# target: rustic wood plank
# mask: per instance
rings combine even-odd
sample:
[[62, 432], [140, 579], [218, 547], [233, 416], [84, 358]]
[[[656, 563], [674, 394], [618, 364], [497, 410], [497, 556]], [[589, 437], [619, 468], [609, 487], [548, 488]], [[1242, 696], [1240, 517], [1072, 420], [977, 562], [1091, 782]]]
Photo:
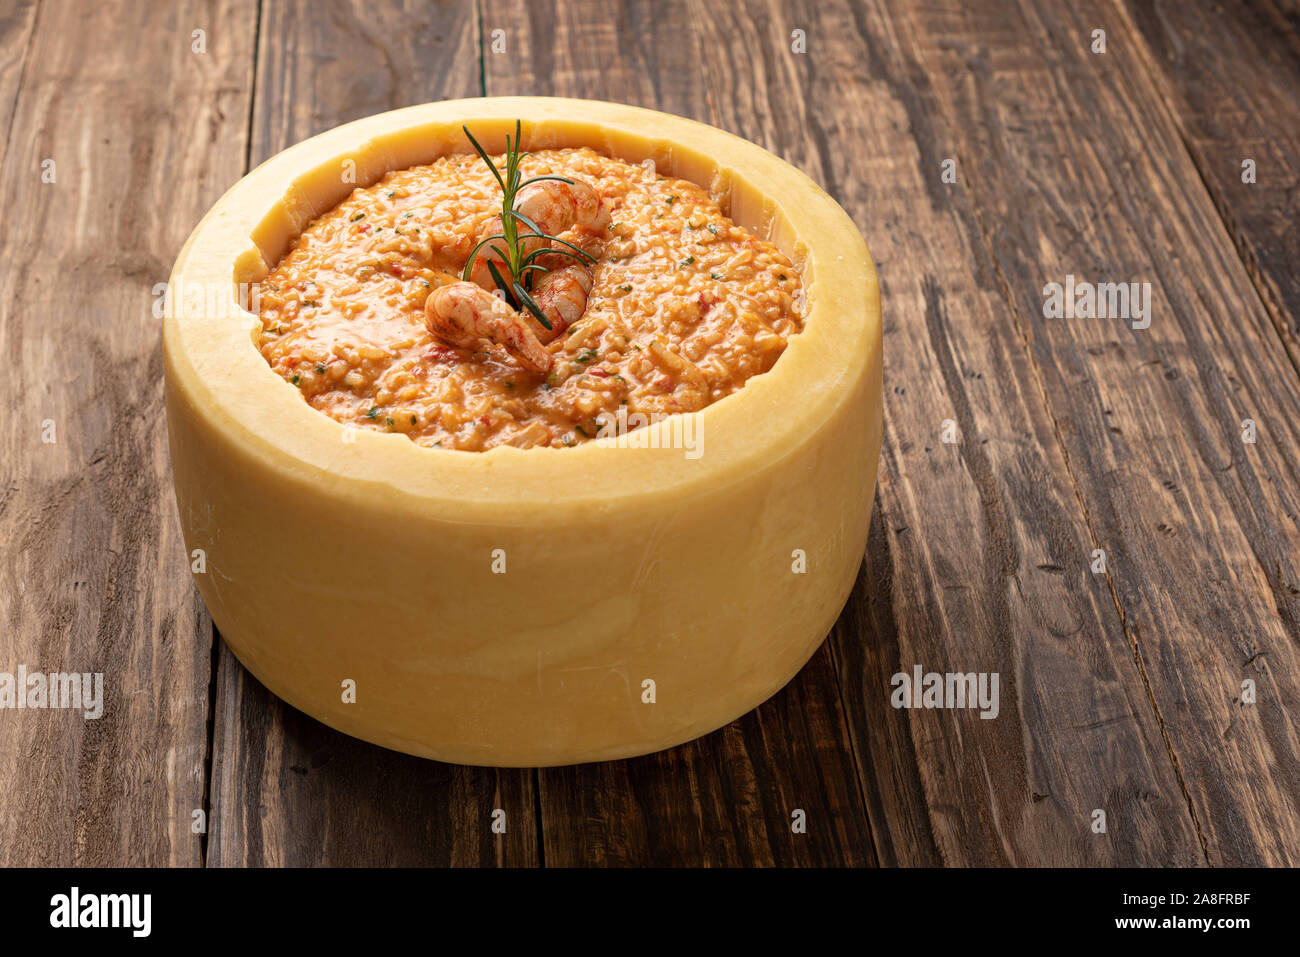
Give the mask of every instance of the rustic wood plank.
[[[280, 703], [241, 667], [223, 644], [220, 655], [212, 773], [213, 827], [207, 862], [214, 865], [419, 865], [532, 864], [538, 860], [535, 790], [531, 771], [464, 768], [430, 762], [387, 751], [342, 735]], [[411, 3], [381, 8], [368, 3], [266, 0], [262, 12], [251, 162], [255, 164], [299, 140], [355, 118], [414, 103], [477, 94], [480, 88], [475, 7], [469, 0], [432, 6]], [[506, 812], [506, 834], [491, 833], [491, 815], [498, 807]]]
[[259, 45], [257, 90], [252, 143], [253, 165], [294, 143], [351, 120], [405, 106], [436, 100], [480, 95], [481, 87], [475, 3], [471, 0], [443, 0], [433, 4], [411, 0], [379, 5], [353, 0], [264, 0]]
[[[1172, 4], [1150, 0], [1128, 0], [1127, 11], [1141, 36], [1174, 111], [1175, 123], [1295, 365], [1300, 370], [1300, 276], [1295, 267], [1300, 258], [1300, 108], [1300, 14], [1268, 0], [1226, 5], [1200, 0]], [[1243, 182], [1245, 160], [1255, 161], [1254, 182]]]
[[[945, 10], [885, 0], [890, 30], [879, 39], [884, 49], [916, 58], [916, 122], [935, 123], [940, 150], [950, 150], [973, 197], [980, 230], [1010, 308], [1005, 318], [1028, 343], [1033, 382], [1043, 391], [1094, 541], [1109, 555], [1107, 576], [1128, 640], [1192, 809], [1208, 862], [1215, 865], [1300, 863], [1300, 737], [1293, 712], [1300, 699], [1300, 500], [1300, 383], [1204, 186], [1121, 9], [1109, 0], [1084, 0], [1068, 5], [976, 2]], [[1151, 326], [1136, 330], [1128, 320], [1045, 318], [1045, 285], [1072, 276], [1092, 282], [1151, 282]], [[1096, 29], [1107, 30], [1106, 53], [1092, 51]], [[1257, 704], [1242, 701], [1245, 680], [1257, 685]], [[1245, 419], [1256, 422], [1257, 442], [1242, 441]], [[1050, 560], [1074, 568], [1078, 554], [1062, 554]]]
[[[540, 771], [540, 783], [545, 860], [548, 865], [633, 864], [666, 865], [863, 865], [875, 860], [834, 674], [825, 645], [789, 686], [755, 711], [710, 736], [669, 751], [629, 761]], [[486, 52], [485, 71], [488, 95], [535, 94], [602, 98], [650, 107], [708, 121], [711, 92], [701, 65], [705, 58], [701, 35], [685, 27], [694, 12], [685, 2], [633, 2], [620, 5], [569, 3], [554, 6], [490, 0], [484, 4], [483, 33], [490, 45], [494, 29], [504, 30], [505, 52]], [[806, 834], [791, 833], [791, 813], [803, 808], [809, 826]]]
[[0, 9], [0, 132], [0, 168], [2, 168], [9, 144], [12, 119], [24, 75], [36, 21], [37, 5], [36, 0], [18, 0]]
[[[211, 866], [472, 866], [537, 863], [537, 844], [533, 772], [454, 766], [393, 752], [338, 733], [276, 699], [243, 669], [223, 644], [217, 692], [219, 706], [213, 764], [214, 826], [207, 859]], [[505, 810], [505, 834], [492, 833], [493, 812]]]
[[[792, 144], [786, 156], [820, 181], [860, 223], [879, 266], [885, 307], [886, 421], [877, 506], [861, 580], [831, 639], [867, 790], [875, 843], [882, 863], [894, 865], [1194, 864], [1203, 860], [1200, 842], [1104, 578], [1089, 574], [1092, 539], [1018, 330], [1005, 321], [1005, 303], [965, 186], [941, 179], [948, 135], [915, 92], [927, 78], [879, 8], [831, 0], [795, 7], [756, 0], [722, 9], [700, 6], [697, 17], [708, 49], [744, 49], [748, 56], [705, 58], [716, 122], [765, 145]], [[999, 716], [985, 721], [973, 710], [898, 711], [890, 705], [893, 674], [911, 674], [916, 664], [928, 672], [997, 672], [1001, 680]], [[1089, 815], [1095, 807], [1107, 810], [1109, 834], [1092, 834]], [[794, 53], [795, 30], [803, 31], [808, 52]], [[945, 419], [957, 441], [943, 442]]]
[[[155, 284], [166, 282], [174, 255], [193, 225], [243, 167], [255, 6], [247, 0], [214, 3], [142, 4], [119, 8], [63, 2], [41, 3], [27, 57], [20, 56], [23, 5], [5, 15], [0, 51], [0, 100], [18, 93], [0, 179], [5, 269], [0, 277], [0, 349], [11, 361], [0, 395], [13, 427], [3, 432], [0, 540], [0, 668], [103, 673], [103, 716], [91, 721], [70, 710], [0, 711], [0, 752], [8, 757], [0, 794], [0, 865], [186, 865], [200, 862], [201, 838], [191, 830], [192, 812], [203, 807], [212, 630], [191, 582], [172, 495], [165, 436], [159, 322], [151, 313]], [[205, 54], [192, 52], [194, 29], [207, 29]], [[54, 160], [54, 182], [42, 182], [44, 160]]]

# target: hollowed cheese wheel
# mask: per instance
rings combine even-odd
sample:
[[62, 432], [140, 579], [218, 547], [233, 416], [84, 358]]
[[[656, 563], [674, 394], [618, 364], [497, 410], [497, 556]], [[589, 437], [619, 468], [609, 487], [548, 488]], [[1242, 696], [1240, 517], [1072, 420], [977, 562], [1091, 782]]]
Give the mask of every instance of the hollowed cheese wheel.
[[[881, 338], [878, 288], [865, 242], [847, 214], [805, 175], [752, 143], [696, 122], [619, 104], [548, 98], [490, 98], [434, 103], [370, 117], [321, 134], [272, 158], [235, 185], [198, 225], [175, 263], [164, 328], [168, 428], [179, 512], [198, 587], [222, 636], [245, 666], [276, 695], [336, 729], [389, 748], [456, 763], [505, 766], [555, 765], [626, 757], [669, 747], [718, 728], [761, 703], [788, 682], [823, 640], [852, 588], [865, 546], [881, 438]], [[776, 242], [802, 270], [809, 305], [805, 323], [772, 370], [691, 417], [699, 453], [670, 447], [681, 416], [642, 429], [642, 440], [660, 448], [626, 448], [606, 438], [567, 449], [501, 447], [481, 453], [421, 448], [402, 435], [350, 429], [307, 406], [296, 389], [271, 370], [254, 345], [259, 321], [237, 306], [238, 284], [260, 281], [308, 222], [386, 173], [467, 149], [460, 125], [467, 122], [489, 151], [501, 152], [518, 116], [527, 150], [585, 145], [698, 183], [712, 190], [734, 221]]]

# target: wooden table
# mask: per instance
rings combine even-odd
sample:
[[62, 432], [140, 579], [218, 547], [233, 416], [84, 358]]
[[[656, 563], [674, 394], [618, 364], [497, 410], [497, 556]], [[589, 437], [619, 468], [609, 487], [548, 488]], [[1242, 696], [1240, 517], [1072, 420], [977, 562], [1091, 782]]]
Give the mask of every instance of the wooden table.
[[[1294, 2], [909, 0], [542, 2], [461, 0], [441, 4], [238, 0], [160, 4], [9, 0], [0, 19], [0, 194], [3, 206], [0, 336], [8, 366], [0, 489], [0, 668], [104, 672], [106, 713], [97, 721], [64, 711], [0, 711], [0, 864], [378, 864], [963, 865], [1300, 864], [1300, 230], [1300, 15]], [[885, 302], [885, 434], [870, 542], [855, 593], [826, 643], [784, 692], [723, 730], [675, 750], [627, 762], [536, 771], [451, 767], [388, 752], [338, 734], [283, 705], [246, 674], [218, 639], [191, 581], [170, 487], [155, 290], [198, 217], [249, 168], [300, 139], [354, 118], [426, 100], [523, 92], [619, 100], [697, 118], [759, 142], [815, 177], [860, 223], [876, 259]], [[891, 676], [936, 670], [1000, 674], [1000, 715], [891, 707]], [[1150, 322], [1044, 316], [1045, 286], [1074, 281], [1150, 283]], [[791, 831], [793, 809], [805, 810], [807, 833]], [[496, 808], [507, 812], [505, 835], [489, 827]]]

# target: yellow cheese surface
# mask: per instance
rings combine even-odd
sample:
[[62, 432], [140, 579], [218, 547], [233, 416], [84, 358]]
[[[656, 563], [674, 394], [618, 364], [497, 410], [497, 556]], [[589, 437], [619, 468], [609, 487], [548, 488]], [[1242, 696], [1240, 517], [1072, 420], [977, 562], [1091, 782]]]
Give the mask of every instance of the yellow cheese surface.
[[[367, 118], [319, 135], [277, 155], [237, 183], [197, 226], [173, 268], [164, 327], [168, 423], [177, 500], [197, 585], [222, 636], [248, 669], [282, 699], [341, 731], [397, 750], [458, 763], [506, 766], [551, 765], [625, 757], [673, 746], [719, 727], [766, 700], [798, 671], [827, 634], [851, 590], [865, 545], [881, 438], [881, 335], [878, 287], [865, 242], [847, 214], [804, 174], [751, 143], [699, 123], [626, 105], [550, 98], [488, 98], [427, 104]], [[467, 122], [489, 152], [501, 152], [519, 117], [526, 149], [586, 146], [699, 183], [720, 199], [734, 221], [780, 245], [802, 272], [809, 302], [804, 327], [770, 371], [682, 423], [679, 415], [631, 434], [644, 448], [604, 438], [569, 449], [499, 447], [483, 453], [421, 448], [402, 435], [350, 429], [314, 410], [266, 364], [254, 344], [258, 319], [237, 305], [240, 285], [259, 281], [309, 222], [381, 175], [468, 148], [460, 126]]]

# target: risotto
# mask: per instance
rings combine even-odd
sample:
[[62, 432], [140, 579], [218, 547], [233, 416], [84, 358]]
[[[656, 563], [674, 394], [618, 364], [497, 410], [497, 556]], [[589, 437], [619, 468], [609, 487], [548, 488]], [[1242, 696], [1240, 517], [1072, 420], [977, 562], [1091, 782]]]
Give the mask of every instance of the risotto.
[[582, 147], [523, 154], [519, 167], [526, 176], [555, 174], [588, 184], [598, 192], [608, 215], [599, 229], [577, 226], [556, 235], [588, 254], [590, 288], [579, 318], [542, 346], [549, 368], [536, 368], [491, 339], [452, 344], [428, 331], [425, 304], [435, 289], [457, 282], [471, 253], [502, 211], [502, 187], [476, 154], [450, 155], [425, 166], [390, 173], [310, 224], [260, 286], [260, 352], [275, 371], [298, 389], [309, 405], [348, 426], [403, 433], [422, 446], [480, 452], [498, 445], [567, 447], [607, 434], [614, 423], [641, 424], [675, 412], [694, 412], [742, 388], [749, 378], [769, 370], [802, 326], [804, 307], [800, 276], [782, 251], [731, 222], [703, 188]]

